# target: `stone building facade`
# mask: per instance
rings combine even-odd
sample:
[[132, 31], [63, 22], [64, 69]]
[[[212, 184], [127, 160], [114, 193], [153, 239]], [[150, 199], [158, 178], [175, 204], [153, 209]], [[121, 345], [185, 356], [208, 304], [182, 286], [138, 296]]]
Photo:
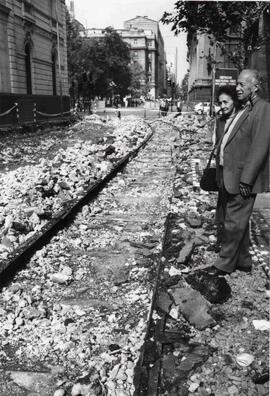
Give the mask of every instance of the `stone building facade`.
[[[228, 39], [225, 45], [225, 53], [219, 47], [211, 44], [211, 40], [206, 34], [198, 35], [195, 34], [188, 38], [188, 47], [189, 51], [188, 56], [190, 65], [189, 84], [188, 88], [189, 92], [189, 101], [193, 102], [202, 101], [210, 101], [212, 82], [211, 60], [215, 60], [216, 69], [215, 76], [215, 89], [222, 83], [227, 84], [235, 84], [239, 73], [235, 66], [226, 53], [238, 52], [239, 36], [239, 29], [236, 28], [232, 31], [228, 32]], [[258, 69], [262, 78], [262, 90], [261, 95], [270, 101], [270, 13], [266, 9], [261, 16], [258, 25], [258, 30], [257, 34], [264, 38], [256, 50], [247, 54], [246, 68]]]
[[[59, 113], [69, 108], [68, 87], [67, 53], [65, 13], [66, 13], [65, 0], [0, 0], [0, 114], [4, 112], [16, 103], [19, 105], [15, 120], [14, 112], [0, 118], [0, 123], [4, 124], [16, 121], [21, 123], [34, 121], [33, 107], [36, 107], [37, 111], [48, 114]], [[43, 115], [35, 114], [41, 119]]]
[[[138, 53], [138, 63], [145, 67], [145, 71], [148, 79], [149, 90], [150, 96], [155, 99], [165, 93], [167, 88], [166, 69], [166, 56], [163, 37], [160, 31], [158, 22], [145, 16], [137, 16], [134, 18], [124, 22], [124, 29], [131, 31], [136, 28], [138, 32], [142, 31], [145, 32], [145, 46], [140, 46], [138, 42], [134, 41], [132, 37], [129, 38], [132, 53]], [[141, 63], [142, 59], [146, 59], [145, 64]]]
[[215, 77], [215, 86], [222, 84], [222, 80], [226, 83], [235, 84], [237, 78], [238, 72], [235, 66], [228, 56], [227, 53], [228, 53], [237, 50], [238, 42], [238, 37], [237, 33], [231, 32], [225, 45], [227, 52], [224, 53], [211, 39], [207, 34], [195, 34], [188, 38], [188, 56], [190, 67], [188, 87], [189, 101], [194, 102], [199, 102], [201, 101], [210, 102], [211, 96], [213, 74], [212, 71], [214, 61], [216, 70]]
[[[154, 99], [166, 92], [166, 57], [164, 43], [159, 27], [158, 22], [145, 17], [136, 16], [138, 17], [124, 22], [124, 29], [116, 29], [117, 32], [128, 45], [130, 49], [131, 61], [136, 62], [141, 66], [145, 76], [142, 80], [142, 84], [147, 85], [149, 90], [149, 96]], [[96, 38], [103, 37], [105, 33], [105, 30], [100, 28], [91, 28], [83, 30], [82, 35], [87, 38]]]

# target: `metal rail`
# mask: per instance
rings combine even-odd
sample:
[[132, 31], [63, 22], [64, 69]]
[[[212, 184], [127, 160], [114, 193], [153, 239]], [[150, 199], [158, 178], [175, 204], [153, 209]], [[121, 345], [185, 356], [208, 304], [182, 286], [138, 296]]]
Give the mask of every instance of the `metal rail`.
[[131, 160], [135, 157], [142, 148], [147, 144], [154, 134], [154, 129], [149, 125], [151, 131], [145, 139], [141, 142], [139, 146], [127, 154], [117, 162], [110, 172], [102, 179], [98, 180], [87, 189], [83, 197], [78, 200], [70, 200], [65, 206], [65, 208], [54, 214], [52, 219], [42, 228], [42, 230], [31, 237], [27, 241], [12, 252], [12, 256], [7, 259], [0, 262], [0, 284], [4, 282], [7, 278], [11, 277], [14, 272], [17, 269], [21, 268], [26, 261], [39, 249], [48, 242], [55, 233], [65, 226], [67, 221], [73, 217], [87, 201], [95, 198], [96, 196], [115, 175]]

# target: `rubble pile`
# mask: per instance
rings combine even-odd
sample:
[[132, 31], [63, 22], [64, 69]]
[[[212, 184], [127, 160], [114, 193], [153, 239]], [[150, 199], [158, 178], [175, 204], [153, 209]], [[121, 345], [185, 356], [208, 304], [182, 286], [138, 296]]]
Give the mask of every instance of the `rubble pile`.
[[[26, 394], [65, 396], [130, 396], [134, 394], [136, 381], [143, 358], [147, 363], [149, 377], [145, 380], [154, 388], [159, 383], [159, 395], [238, 396], [266, 396], [268, 392], [268, 296], [265, 289], [265, 279], [254, 254], [254, 271], [250, 274], [238, 272], [220, 279], [203, 276], [203, 268], [212, 264], [218, 252], [214, 222], [217, 193], [204, 193], [198, 186], [198, 180], [212, 147], [211, 127], [196, 116], [163, 117], [178, 126], [179, 132], [160, 122], [151, 141], [127, 167], [123, 173], [117, 175], [94, 201], [84, 206], [69, 226], [61, 231], [45, 246], [32, 257], [26, 268], [4, 287], [0, 296], [0, 340], [1, 348], [0, 392], [6, 396]], [[35, 166], [35, 185], [19, 186], [19, 176], [14, 183], [16, 191], [6, 203], [17, 215], [19, 208], [24, 207], [24, 215], [33, 202], [16, 201], [19, 191], [33, 191], [33, 201], [39, 199], [43, 214], [29, 210], [28, 217], [12, 217], [12, 211], [3, 216], [2, 232], [6, 228], [2, 241], [8, 246], [12, 229], [17, 227], [19, 235], [28, 235], [32, 230], [24, 230], [23, 225], [29, 227], [31, 215], [45, 222], [48, 215], [58, 209], [59, 195], [76, 199], [80, 178], [92, 178], [92, 169], [99, 178], [103, 176], [116, 160], [142, 141], [148, 131], [138, 119], [130, 117], [108, 121], [109, 129], [101, 136], [104, 120], [91, 116], [74, 127], [70, 136], [81, 131], [82, 126], [96, 125], [96, 141], [88, 144], [75, 140], [53, 158], [55, 166], [47, 159], [43, 159], [44, 173], [40, 163]], [[149, 339], [145, 338], [160, 261], [163, 266], [152, 317], [149, 329]], [[55, 178], [52, 190], [62, 181], [62, 188], [51, 196], [40, 198], [49, 184], [42, 184], [41, 174], [49, 183]], [[165, 218], [169, 214], [162, 258], [161, 254]], [[87, 156], [92, 161], [90, 169], [85, 165]], [[155, 375], [160, 375], [160, 382], [155, 382]], [[81, 175], [77, 175], [73, 168], [80, 169]], [[45, 206], [50, 198], [52, 205]], [[69, 163], [67, 154], [73, 159]], [[64, 173], [67, 166], [70, 172]]]
[[[217, 245], [215, 222], [216, 193], [206, 193], [200, 189], [198, 181], [209, 156], [212, 146], [211, 129], [208, 124], [198, 127], [198, 121], [192, 116], [183, 120], [179, 117], [171, 121], [182, 127], [181, 139], [174, 144], [180, 149], [176, 162], [176, 171], [170, 208], [163, 254], [164, 265], [153, 320], [155, 324], [157, 345], [163, 344], [163, 354], [156, 357], [152, 363], [153, 374], [159, 360], [163, 369], [159, 393], [163, 395], [199, 395], [203, 396], [218, 395], [222, 396], [235, 395], [267, 395], [269, 391], [268, 359], [269, 355], [267, 338], [269, 330], [267, 282], [257, 257], [252, 250], [254, 270], [249, 275], [238, 270], [230, 276], [219, 278], [206, 274], [203, 269], [213, 264], [218, 255], [219, 246]], [[259, 317], [263, 324], [260, 331], [255, 328]], [[260, 245], [257, 249], [263, 253], [264, 246]], [[159, 333], [162, 324], [164, 330]], [[146, 361], [152, 358], [147, 356]]]
[[[138, 118], [127, 118], [120, 121], [112, 121], [106, 126], [110, 133], [105, 136], [99, 136], [99, 142], [94, 144], [92, 140], [83, 140], [75, 136], [68, 131], [67, 135], [71, 141], [65, 148], [60, 146], [52, 158], [39, 158], [39, 162], [34, 165], [26, 165], [0, 174], [1, 189], [0, 194], [0, 233], [1, 237], [0, 252], [0, 259], [6, 259], [12, 251], [43, 228], [45, 224], [68, 204], [72, 200], [77, 200], [84, 195], [89, 187], [109, 173], [117, 161], [137, 147], [150, 132], [149, 127]], [[91, 132], [92, 118], [80, 122], [72, 128], [76, 131], [83, 131], [84, 135]], [[51, 137], [45, 144], [41, 143], [42, 153], [53, 145]], [[28, 152], [25, 147], [24, 152]]]
[[[135, 159], [103, 189], [96, 200], [84, 206], [69, 226], [61, 231], [45, 246], [32, 257], [26, 268], [18, 273], [12, 283], [3, 288], [0, 298], [0, 326], [1, 354], [0, 392], [8, 386], [4, 394], [8, 396], [15, 395], [19, 387], [33, 394], [76, 395], [94, 395], [128, 396], [134, 394], [134, 379], [146, 333], [153, 288], [157, 274], [155, 258], [160, 252], [166, 214], [168, 209], [174, 170], [171, 160], [172, 137], [164, 134], [162, 129]], [[128, 121], [135, 127], [137, 120]], [[155, 161], [159, 153], [159, 168]], [[142, 129], [137, 141], [142, 140]], [[4, 381], [3, 375], [8, 377], [9, 381]]]

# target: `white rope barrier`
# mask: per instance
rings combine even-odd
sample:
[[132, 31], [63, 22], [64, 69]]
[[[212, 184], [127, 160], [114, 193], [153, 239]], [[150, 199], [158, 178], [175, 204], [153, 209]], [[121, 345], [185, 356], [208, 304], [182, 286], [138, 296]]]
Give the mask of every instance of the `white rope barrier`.
[[70, 114], [71, 112], [70, 110], [65, 112], [52, 114], [53, 113], [48, 114], [50, 113], [44, 113], [36, 110], [36, 113], [43, 116], [49, 117], [53, 117], [67, 114]]
[[16, 108], [17, 108], [18, 105], [16, 104], [11, 108], [2, 113], [0, 113], [0, 117], [2, 117], [10, 113], [11, 112]]

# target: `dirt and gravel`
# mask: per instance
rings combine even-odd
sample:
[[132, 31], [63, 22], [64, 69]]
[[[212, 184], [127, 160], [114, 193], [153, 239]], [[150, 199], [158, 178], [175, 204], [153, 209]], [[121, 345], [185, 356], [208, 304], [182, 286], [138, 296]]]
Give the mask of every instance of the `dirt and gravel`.
[[[155, 133], [147, 145], [103, 190], [94, 201], [85, 204], [80, 212], [46, 245], [35, 253], [26, 266], [2, 287], [0, 298], [0, 339], [1, 345], [0, 396], [49, 395], [59, 396], [70, 395], [193, 395], [209, 396], [246, 395], [268, 395], [268, 337], [269, 331], [267, 279], [261, 261], [269, 254], [263, 240], [253, 249], [254, 269], [251, 275], [238, 272], [221, 280], [207, 278], [199, 271], [212, 263], [217, 254], [214, 221], [216, 195], [203, 192], [198, 187], [198, 179], [211, 147], [209, 126], [201, 127], [197, 117], [167, 117], [155, 124]], [[53, 200], [49, 211], [53, 212], [60, 193], [72, 195], [59, 200], [77, 198], [81, 178], [89, 184], [89, 177], [101, 178], [116, 161], [144, 139], [150, 130], [143, 121], [133, 117], [105, 122], [95, 116], [66, 130], [39, 132], [34, 139], [31, 135], [2, 141], [6, 163], [1, 175], [4, 193], [9, 192], [8, 199], [2, 194], [2, 257], [7, 257], [19, 241], [11, 238], [27, 234], [22, 228], [15, 230], [14, 223], [26, 225], [33, 214], [41, 221], [40, 206], [48, 199]], [[20, 208], [32, 207], [36, 208], [29, 217], [17, 217]], [[41, 196], [53, 179], [52, 193], [50, 197]], [[47, 181], [43, 184], [39, 173], [45, 170]], [[15, 190], [8, 185], [9, 179], [18, 184]], [[91, 175], [87, 171], [87, 161], [91, 162]], [[171, 128], [171, 121], [180, 129]], [[28, 178], [31, 184], [25, 188]]]

